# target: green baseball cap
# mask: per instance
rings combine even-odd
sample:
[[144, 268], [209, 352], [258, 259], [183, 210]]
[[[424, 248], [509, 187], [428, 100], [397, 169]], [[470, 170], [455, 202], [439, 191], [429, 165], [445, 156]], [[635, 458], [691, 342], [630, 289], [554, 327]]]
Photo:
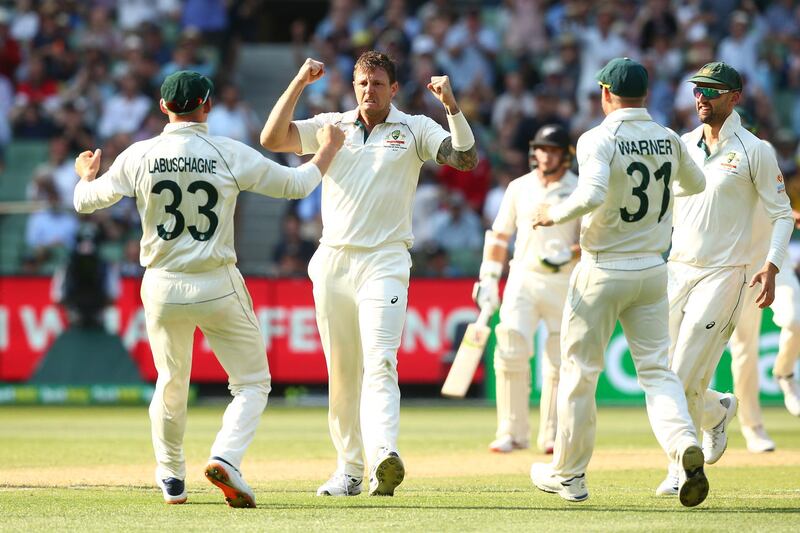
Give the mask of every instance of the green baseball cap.
[[628, 58], [615, 58], [611, 60], [597, 73], [596, 78], [601, 85], [617, 96], [634, 98], [638, 97], [642, 97], [646, 95], [648, 86], [648, 73], [645, 67], [639, 63]]
[[165, 106], [172, 112], [178, 115], [184, 115], [192, 112], [207, 101], [214, 89], [212, 81], [198, 72], [183, 70], [170, 74], [161, 85], [160, 92]]
[[723, 62], [711, 62], [703, 66], [689, 81], [695, 83], [711, 83], [722, 84], [733, 90], [741, 90], [743, 86], [741, 77], [737, 70]]

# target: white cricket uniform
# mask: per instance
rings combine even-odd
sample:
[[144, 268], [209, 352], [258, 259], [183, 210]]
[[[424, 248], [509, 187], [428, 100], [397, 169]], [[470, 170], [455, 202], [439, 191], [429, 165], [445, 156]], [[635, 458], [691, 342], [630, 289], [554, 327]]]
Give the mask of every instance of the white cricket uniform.
[[294, 121], [300, 136], [302, 154], [314, 153], [318, 148], [315, 132], [326, 124], [335, 124], [345, 132], [346, 140], [322, 180], [322, 215], [323, 229], [320, 246], [310, 262], [308, 272], [313, 284], [317, 323], [329, 372], [329, 428], [338, 458], [338, 470], [352, 476], [364, 475], [364, 453], [371, 462], [380, 447], [397, 450], [400, 396], [397, 372], [397, 354], [404, 325], [411, 260], [408, 251], [413, 242], [411, 227], [412, 206], [421, 166], [426, 160], [434, 160], [442, 143], [450, 134], [429, 117], [402, 113], [392, 105], [385, 122], [375, 126], [368, 137], [355, 109], [345, 113], [323, 113], [306, 120]]
[[529, 361], [532, 353], [533, 339], [540, 320], [545, 322], [548, 334], [542, 361], [542, 390], [540, 406], [540, 422], [537, 444], [543, 450], [554, 441], [556, 428], [555, 395], [557, 390], [560, 360], [559, 342], [562, 316], [569, 280], [575, 261], [565, 264], [556, 272], [542, 264], [540, 258], [549, 255], [545, 245], [552, 240], [558, 242], [560, 247], [570, 248], [579, 241], [580, 220], [575, 219], [564, 224], [533, 230], [531, 223], [536, 207], [542, 203], [557, 204], [569, 196], [577, 187], [577, 176], [568, 170], [559, 181], [544, 186], [535, 170], [511, 182], [506, 190], [498, 213], [491, 228], [494, 232], [512, 236], [515, 232], [514, 251], [500, 309], [500, 322], [495, 329], [497, 344], [494, 360], [496, 375], [496, 396], [498, 420], [497, 439], [510, 436], [515, 443], [527, 447], [530, 438], [529, 415], [529, 401], [531, 382]]
[[[759, 344], [762, 319], [762, 312], [755, 303], [761, 285], [745, 287], [741, 313], [729, 343], [732, 360], [732, 370], [735, 393], [739, 402], [737, 414], [742, 426], [755, 427], [764, 425], [759, 400]], [[787, 252], [776, 278], [775, 299], [771, 305], [774, 323], [781, 328], [778, 351], [774, 366], [773, 375], [780, 376], [792, 374], [800, 347], [800, 286], [790, 257]], [[748, 280], [762, 267], [769, 250], [772, 225], [763, 207], [759, 205], [753, 216], [753, 223], [751, 245], [752, 256], [747, 275]], [[717, 404], [722, 395], [712, 389], [707, 389], [704, 405], [713, 406]]]
[[322, 180], [318, 167], [310, 162], [295, 169], [280, 166], [242, 143], [223, 137], [209, 136], [206, 123], [169, 123], [160, 136], [133, 144], [119, 155], [106, 173], [91, 182], [80, 181], [75, 187], [74, 204], [76, 211], [87, 214], [115, 203], [125, 196], [135, 198], [142, 224], [141, 263], [146, 268], [141, 289], [148, 335], [158, 376], [150, 411], [158, 479], [173, 478], [186, 479], [183, 443], [194, 331], [199, 326], [229, 377], [229, 388], [234, 398], [224, 414], [222, 427], [211, 449], [211, 456], [220, 457], [237, 468], [254, 435], [270, 390], [270, 379], [265, 346], [248, 292], [235, 263], [233, 220], [237, 195], [243, 190], [280, 198], [300, 198], [309, 194]]
[[670, 350], [671, 366], [683, 383], [695, 428], [713, 428], [725, 415], [725, 407], [718, 401], [704, 401], [707, 396], [706, 390], [741, 312], [750, 264], [753, 260], [751, 246], [753, 215], [761, 203], [773, 225], [766, 259], [776, 265], [782, 265], [793, 224], [789, 202], [772, 148], [741, 126], [739, 115], [734, 111], [723, 123], [716, 146], [708, 147], [703, 143], [703, 126], [681, 136], [693, 160], [703, 168], [707, 184], [704, 194], [676, 200], [673, 244], [669, 260]]
[[689, 417], [680, 381], [668, 366], [669, 339], [667, 326], [666, 269], [662, 255], [668, 247], [672, 221], [672, 194], [695, 194], [704, 188], [704, 176], [688, 155], [676, 133], [655, 123], [645, 108], [623, 108], [610, 113], [600, 125], [583, 134], [578, 141], [579, 183], [575, 192], [564, 202], [550, 209], [550, 215], [556, 224], [583, 215], [580, 243], [582, 250], [581, 260], [572, 273], [563, 318], [561, 341], [562, 360], [558, 393], [558, 426], [552, 467], [556, 475], [566, 478], [585, 473], [594, 448], [596, 415], [595, 395], [598, 377], [604, 366], [604, 352], [617, 320], [621, 322], [646, 400], [647, 408], [653, 430], [662, 448], [675, 459], [689, 446], [697, 444], [697, 438]]

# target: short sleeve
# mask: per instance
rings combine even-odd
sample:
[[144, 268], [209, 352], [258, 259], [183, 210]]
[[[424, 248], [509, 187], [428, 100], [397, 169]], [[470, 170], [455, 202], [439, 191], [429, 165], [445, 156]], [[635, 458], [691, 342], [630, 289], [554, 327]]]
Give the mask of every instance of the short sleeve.
[[298, 130], [301, 146], [300, 155], [313, 154], [317, 152], [319, 148], [319, 144], [316, 137], [317, 131], [328, 123], [335, 123], [341, 120], [341, 114], [337, 113], [322, 113], [308, 119], [295, 121], [292, 122]]
[[450, 133], [432, 119], [426, 116], [418, 115], [417, 120], [415, 135], [419, 146], [418, 154], [423, 161], [432, 160], [436, 160], [439, 149], [442, 143], [446, 138], [450, 137]]
[[516, 210], [515, 193], [517, 180], [510, 183], [505, 192], [497, 215], [492, 225], [492, 230], [497, 233], [501, 233], [507, 235], [512, 235], [516, 230]]

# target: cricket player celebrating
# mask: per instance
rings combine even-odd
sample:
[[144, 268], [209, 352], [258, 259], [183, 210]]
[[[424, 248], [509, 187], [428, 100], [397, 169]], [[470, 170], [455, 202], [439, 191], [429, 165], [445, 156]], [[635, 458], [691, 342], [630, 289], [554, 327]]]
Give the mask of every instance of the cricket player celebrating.
[[[759, 344], [762, 319], [762, 311], [758, 307], [756, 300], [760, 286], [745, 288], [742, 305], [742, 310], [729, 344], [732, 360], [732, 371], [735, 391], [739, 404], [737, 414], [748, 451], [756, 454], [775, 450], [775, 444], [764, 428], [759, 399]], [[781, 329], [778, 351], [774, 366], [773, 373], [782, 389], [788, 388], [789, 393], [784, 395], [786, 406], [792, 413], [793, 401], [792, 388], [784, 385], [795, 380], [783, 376], [792, 374], [797, 354], [800, 349], [800, 287], [788, 252], [775, 279], [775, 298], [771, 306], [774, 314], [773, 320]], [[772, 224], [760, 203], [753, 216], [751, 269], [760, 267], [768, 253]], [[711, 405], [722, 399], [722, 395], [708, 388], [704, 402]], [[797, 221], [800, 213], [793, 212], [793, 218]]]
[[[769, 249], [764, 264], [750, 279], [749, 286], [761, 285], [755, 300], [759, 308], [769, 306], [774, 298], [776, 274], [784, 259], [793, 224], [789, 202], [774, 152], [770, 146], [742, 127], [739, 116], [734, 110], [741, 97], [742, 81], [738, 72], [725, 63], [713, 62], [703, 66], [689, 81], [693, 82], [697, 113], [702, 125], [681, 137], [694, 162], [703, 168], [707, 184], [705, 194], [677, 199], [672, 249], [669, 259], [670, 352], [671, 366], [683, 384], [694, 426], [703, 429], [703, 452], [708, 465], [717, 462], [727, 446], [726, 427], [735, 414], [737, 403], [733, 394], [716, 395], [706, 390], [741, 312], [749, 264], [752, 258], [751, 243], [753, 216], [760, 200], [772, 224]], [[660, 495], [676, 494], [678, 467], [673, 464], [656, 493]]]
[[447, 76], [432, 77], [428, 88], [446, 109], [450, 134], [429, 117], [405, 114], [391, 104], [399, 88], [392, 59], [381, 53], [368, 50], [355, 63], [353, 86], [358, 107], [345, 113], [323, 113], [306, 120], [292, 121], [294, 109], [304, 88], [324, 76], [324, 64], [308, 58], [270, 113], [261, 135], [261, 145], [271, 150], [313, 154], [319, 150], [316, 133], [328, 123], [345, 131], [346, 143], [331, 165], [322, 182], [322, 212], [323, 230], [319, 248], [309, 264], [318, 326], [329, 373], [329, 429], [338, 458], [337, 471], [316, 491], [319, 496], [349, 496], [361, 493], [365, 454], [370, 466], [369, 494], [392, 495], [406, 472], [397, 450], [400, 396], [397, 371], [397, 353], [405, 320], [410, 261], [412, 203], [422, 163], [432, 159], [465, 171], [478, 163], [473, 134], [455, 99]]
[[81, 180], [75, 187], [74, 206], [80, 214], [111, 206], [125, 196], [135, 198], [142, 223], [141, 264], [146, 268], [141, 289], [147, 331], [158, 376], [150, 408], [153, 442], [157, 464], [156, 480], [167, 503], [183, 503], [187, 500], [183, 443], [194, 331], [199, 326], [227, 374], [233, 399], [224, 414], [222, 427], [215, 440], [205, 472], [210, 481], [221, 488], [230, 507], [255, 507], [254, 494], [239, 472], [244, 453], [253, 438], [270, 390], [270, 378], [265, 346], [244, 281], [235, 265], [233, 221], [237, 195], [244, 190], [279, 198], [302, 198], [318, 185], [345, 138], [339, 129], [328, 126], [320, 129], [316, 141], [321, 147], [312, 161], [295, 169], [279, 166], [246, 145], [227, 138], [209, 136], [206, 121], [212, 106], [212, 81], [194, 72], [180, 71], [167, 77], [161, 87], [160, 110], [169, 116], [169, 123], [158, 137], [136, 143], [121, 153], [106, 173], [96, 179], [101, 157], [100, 150], [82, 152], [74, 165]]
[[570, 501], [583, 501], [589, 497], [584, 476], [594, 447], [596, 416], [595, 394], [605, 349], [618, 319], [622, 325], [645, 397], [650, 422], [661, 447], [681, 466], [680, 501], [685, 506], [696, 506], [706, 498], [709, 485], [703, 470], [703, 455], [687, 410], [681, 383], [668, 366], [669, 337], [668, 332], [667, 273], [662, 254], [668, 249], [672, 222], [672, 194], [694, 194], [703, 190], [704, 178], [675, 133], [655, 123], [644, 107], [648, 83], [647, 69], [626, 57], [611, 60], [596, 76], [602, 86], [601, 101], [606, 118], [601, 124], [582, 135], [578, 141], [579, 185], [573, 194], [558, 206], [540, 205], [534, 218], [533, 227], [562, 223], [583, 215], [580, 240], [581, 260], [572, 273], [563, 318], [561, 342], [562, 363], [557, 402], [558, 424], [552, 464], [532, 464], [531, 480], [542, 491], [556, 493]]
[[505, 262], [510, 238], [515, 232], [514, 253], [500, 311], [500, 322], [495, 329], [497, 343], [494, 362], [496, 377], [496, 397], [498, 424], [496, 438], [489, 446], [491, 451], [505, 453], [530, 447], [529, 400], [531, 383], [530, 364], [534, 334], [541, 318], [545, 321], [548, 335], [542, 360], [542, 387], [540, 407], [540, 423], [537, 445], [544, 453], [552, 453], [556, 428], [556, 395], [559, 377], [560, 355], [559, 343], [561, 318], [571, 272], [578, 252], [579, 219], [534, 231], [530, 224], [535, 209], [540, 203], [557, 204], [570, 195], [577, 185], [577, 178], [569, 169], [571, 159], [569, 134], [561, 125], [546, 125], [539, 129], [530, 145], [532, 171], [511, 182], [506, 190], [496, 219], [486, 235], [479, 282], [475, 284], [474, 299], [481, 309], [496, 310], [499, 304], [498, 282]]

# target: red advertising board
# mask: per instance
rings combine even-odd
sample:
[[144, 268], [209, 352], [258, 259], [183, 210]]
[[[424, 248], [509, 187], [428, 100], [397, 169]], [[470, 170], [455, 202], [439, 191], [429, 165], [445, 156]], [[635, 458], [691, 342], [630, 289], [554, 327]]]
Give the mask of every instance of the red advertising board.
[[[252, 297], [256, 314], [266, 341], [271, 374], [275, 383], [324, 383], [328, 377], [316, 326], [311, 285], [306, 279], [283, 279], [247, 278], [246, 282]], [[399, 357], [398, 369], [401, 382], [424, 384], [442, 383], [446, 368], [441, 358], [450, 351], [454, 333], [458, 323], [474, 320], [478, 312], [470, 299], [472, 280], [438, 279], [414, 279], [411, 283], [407, 316]], [[35, 277], [0, 277], [0, 381], [24, 382], [32, 376], [53, 340], [66, 328], [66, 316], [62, 308], [52, 302], [50, 295], [50, 279]], [[119, 335], [145, 380], [154, 381], [156, 376], [146, 332], [143, 312], [139, 295], [139, 279], [124, 279], [120, 297], [114, 306], [108, 309], [105, 316], [106, 329]], [[191, 379], [196, 382], [226, 382], [226, 376], [214, 357], [201, 333], [196, 331]]]

